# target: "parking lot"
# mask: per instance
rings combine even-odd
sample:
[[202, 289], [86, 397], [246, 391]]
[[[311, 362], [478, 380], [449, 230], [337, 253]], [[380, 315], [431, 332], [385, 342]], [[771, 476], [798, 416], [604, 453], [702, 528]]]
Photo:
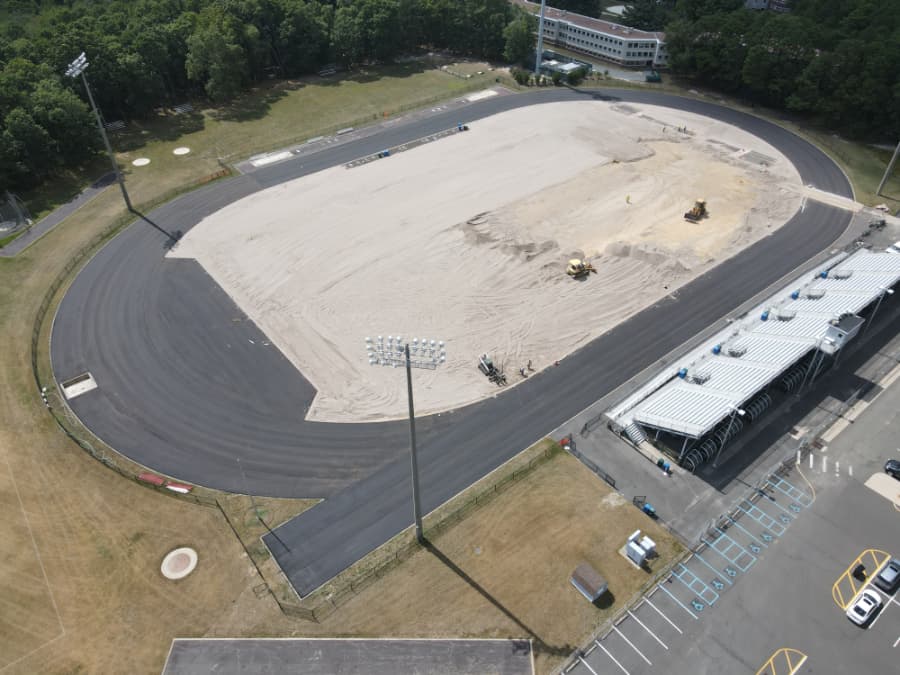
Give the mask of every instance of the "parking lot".
[[[712, 528], [697, 550], [662, 583], [655, 587], [607, 633], [588, 646], [567, 672], [582, 675], [614, 673], [742, 673], [843, 672], [893, 673], [900, 658], [900, 598], [878, 591], [886, 604], [864, 628], [855, 625], [847, 619], [846, 610], [889, 556], [900, 557], [900, 482], [895, 493], [873, 488], [887, 458], [900, 458], [900, 383], [883, 390], [845, 430], [780, 476], [772, 477]], [[866, 564], [868, 580], [848, 582], [848, 576], [860, 561]]]
[[765, 551], [788, 535], [792, 525], [814, 501], [810, 489], [804, 490], [785, 477], [774, 476], [750, 499], [741, 501], [731, 513], [702, 539], [702, 545], [685, 561], [676, 565], [669, 577], [655, 587], [605, 635], [589, 646], [570, 673], [597, 674], [619, 672], [627, 674], [648, 673], [659, 667], [669, 671], [675, 655], [691, 652], [693, 639], [703, 623], [714, 623], [717, 619], [717, 606], [739, 584], [752, 582], [756, 567]]

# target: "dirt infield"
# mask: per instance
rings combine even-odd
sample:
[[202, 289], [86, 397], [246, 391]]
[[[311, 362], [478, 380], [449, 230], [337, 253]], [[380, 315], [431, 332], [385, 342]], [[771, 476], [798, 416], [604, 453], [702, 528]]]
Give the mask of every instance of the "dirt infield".
[[[380, 334], [445, 340], [449, 349], [446, 367], [417, 377], [417, 408], [422, 414], [446, 410], [492, 395], [497, 390], [474, 368], [479, 354], [488, 351], [516, 382], [518, 370], [531, 361], [536, 371], [548, 366], [778, 227], [800, 206], [800, 180], [793, 166], [778, 152], [750, 134], [703, 117], [659, 107], [595, 102], [542, 103], [479, 120], [471, 129], [353, 168], [336, 167], [263, 191], [224, 208], [192, 229], [170, 255], [196, 258], [319, 390], [308, 416], [319, 420], [353, 421], [403, 416], [406, 402], [402, 380], [367, 364], [363, 338]], [[600, 272], [579, 284], [564, 275], [566, 261], [573, 257], [589, 257]], [[699, 223], [687, 223], [682, 216], [698, 196], [707, 199], [711, 216]]]

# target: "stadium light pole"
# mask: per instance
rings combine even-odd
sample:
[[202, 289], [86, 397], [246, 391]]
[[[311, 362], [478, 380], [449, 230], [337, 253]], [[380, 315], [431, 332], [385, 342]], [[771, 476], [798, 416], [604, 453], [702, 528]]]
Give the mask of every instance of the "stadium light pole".
[[413, 367], [434, 370], [447, 359], [444, 341], [413, 338], [411, 343], [403, 340], [401, 336], [379, 336], [373, 341], [369, 336], [365, 339], [369, 364], [393, 367], [405, 364], [407, 381], [412, 483], [413, 505], [416, 538], [419, 543], [425, 543], [422, 525], [422, 517], [416, 443], [412, 380], [411, 371]]
[[543, 42], [543, 37], [545, 21], [546, 4], [546, 0], [541, 0], [541, 5], [540, 9], [538, 33], [536, 50], [535, 71], [534, 69], [535, 75], [540, 76], [540, 67], [542, 62]]
[[731, 417], [724, 438], [723, 442], [719, 449], [713, 464], [713, 468], [717, 468], [719, 459], [722, 452], [730, 437], [730, 433], [736, 416], [744, 416], [746, 411], [735, 406], [729, 406], [731, 413]]
[[66, 75], [73, 78], [81, 77], [97, 122], [98, 128], [103, 141], [115, 175], [120, 187], [124, 200], [129, 211], [134, 211], [124, 183], [124, 178], [119, 168], [110, 144], [103, 124], [102, 119], [93, 97], [84, 71], [85, 71], [89, 64], [83, 51], [69, 66], [66, 71]]

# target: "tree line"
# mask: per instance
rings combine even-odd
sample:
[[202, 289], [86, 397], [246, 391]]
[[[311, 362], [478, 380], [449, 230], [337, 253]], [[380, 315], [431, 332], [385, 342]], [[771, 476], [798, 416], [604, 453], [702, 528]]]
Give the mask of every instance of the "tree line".
[[900, 0], [793, 0], [790, 13], [746, 10], [743, 0], [634, 0], [623, 15], [623, 23], [647, 30], [665, 30], [671, 70], [717, 89], [768, 106], [808, 116], [825, 125], [861, 138], [894, 142], [900, 137]]
[[142, 118], [164, 105], [180, 102], [189, 97], [204, 96], [215, 102], [227, 101], [267, 77], [289, 78], [314, 73], [331, 62], [347, 66], [387, 61], [424, 46], [487, 59], [502, 59], [506, 43], [504, 31], [519, 13], [505, 0], [5, 0], [0, 8], [0, 189], [33, 186], [61, 169], [81, 164], [98, 150], [99, 141], [81, 82], [64, 76], [67, 65], [84, 50], [90, 60], [88, 75], [97, 104], [107, 120]]

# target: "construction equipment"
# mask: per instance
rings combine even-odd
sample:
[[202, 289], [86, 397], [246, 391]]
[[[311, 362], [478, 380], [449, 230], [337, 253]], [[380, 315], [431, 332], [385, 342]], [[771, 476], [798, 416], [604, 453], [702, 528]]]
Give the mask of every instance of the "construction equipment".
[[568, 261], [566, 272], [570, 277], [577, 278], [582, 277], [591, 273], [596, 273], [596, 270], [590, 262], [579, 259], [572, 259]]
[[692, 209], [684, 214], [685, 219], [692, 222], [698, 222], [709, 215], [706, 207], [706, 201], [703, 199], [697, 199]]
[[495, 366], [492, 360], [487, 354], [484, 354], [479, 357], [478, 367], [480, 371], [488, 377], [490, 381], [500, 386], [507, 385], [507, 380], [505, 374]]

